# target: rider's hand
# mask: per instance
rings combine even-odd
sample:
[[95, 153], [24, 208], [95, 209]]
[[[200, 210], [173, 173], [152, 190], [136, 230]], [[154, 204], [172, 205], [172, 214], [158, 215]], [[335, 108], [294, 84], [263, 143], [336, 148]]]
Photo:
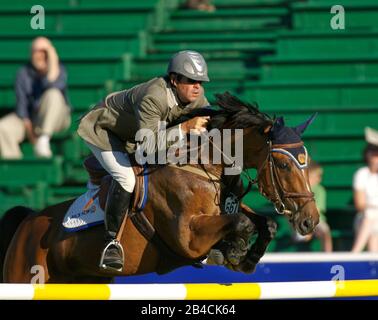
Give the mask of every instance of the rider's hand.
[[181, 130], [182, 130], [184, 134], [192, 133], [193, 134], [202, 134], [200, 133], [206, 131], [206, 128], [209, 118], [210, 120], [210, 116], [202, 116], [200, 117], [196, 117], [185, 122], [181, 124]]

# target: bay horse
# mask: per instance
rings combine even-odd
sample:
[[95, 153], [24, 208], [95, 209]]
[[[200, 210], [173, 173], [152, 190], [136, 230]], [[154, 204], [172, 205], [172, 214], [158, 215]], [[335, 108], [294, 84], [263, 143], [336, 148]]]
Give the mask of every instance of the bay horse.
[[[66, 233], [62, 226], [63, 218], [74, 199], [48, 207], [37, 213], [26, 207], [15, 207], [5, 214], [0, 224], [0, 250], [1, 282], [20, 283], [34, 282], [37, 265], [43, 273], [43, 279], [39, 282], [54, 283], [111, 283], [114, 277], [141, 274], [152, 272], [164, 273], [183, 265], [198, 265], [213, 249], [224, 257], [221, 264], [234, 270], [249, 273], [254, 271], [256, 265], [265, 252], [276, 231], [276, 224], [272, 219], [258, 215], [241, 201], [236, 213], [225, 215], [222, 201], [224, 189], [231, 189], [240, 200], [245, 192], [239, 175], [226, 177], [223, 170], [231, 165], [222, 160], [220, 164], [196, 164], [190, 165], [215, 179], [167, 165], [149, 165], [148, 180], [148, 199], [143, 212], [162, 240], [178, 259], [172, 259], [172, 255], [167, 255], [141, 234], [130, 219], [126, 220], [120, 240], [125, 252], [125, 265], [121, 272], [102, 270], [98, 265], [104, 241], [104, 225], [99, 225], [74, 233]], [[259, 110], [257, 106], [245, 103], [226, 92], [216, 95], [219, 108], [215, 110], [205, 109], [199, 111], [211, 116], [207, 129], [242, 129], [242, 141], [232, 136], [231, 143], [234, 148], [236, 143], [243, 143], [243, 169], [255, 168], [260, 192], [274, 203], [277, 212], [286, 216], [297, 231], [304, 235], [312, 232], [320, 219], [309, 184], [306, 165], [308, 160], [307, 152], [300, 137], [313, 118], [294, 128], [285, 127], [283, 117], [273, 120]], [[255, 232], [258, 236], [253, 244], [247, 245], [248, 241]], [[185, 116], [190, 118], [199, 115], [194, 112]]]

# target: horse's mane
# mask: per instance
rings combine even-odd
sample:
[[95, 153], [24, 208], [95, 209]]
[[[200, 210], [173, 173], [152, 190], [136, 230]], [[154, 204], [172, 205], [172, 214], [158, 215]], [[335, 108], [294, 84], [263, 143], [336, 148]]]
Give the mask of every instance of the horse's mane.
[[267, 114], [260, 112], [257, 103], [246, 103], [227, 92], [220, 94], [215, 94], [216, 100], [216, 104], [220, 107], [216, 109], [211, 107], [196, 109], [182, 116], [175, 121], [172, 126], [183, 122], [198, 116], [210, 116], [210, 120], [207, 128], [210, 130], [215, 128], [220, 129], [228, 128], [233, 129], [241, 129], [251, 127], [258, 127], [258, 129], [263, 129], [267, 126], [273, 124], [273, 121]]

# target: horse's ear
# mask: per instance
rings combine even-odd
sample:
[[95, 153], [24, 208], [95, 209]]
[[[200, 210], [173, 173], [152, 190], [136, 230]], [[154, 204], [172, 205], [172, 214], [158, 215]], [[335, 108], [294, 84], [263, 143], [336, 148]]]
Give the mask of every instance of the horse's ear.
[[274, 124], [274, 128], [284, 127], [285, 125], [284, 119], [283, 117], [279, 117], [275, 120]]
[[316, 117], [318, 113], [316, 112], [311, 116], [303, 123], [292, 129], [300, 136], [301, 135], [306, 129], [314, 120]]

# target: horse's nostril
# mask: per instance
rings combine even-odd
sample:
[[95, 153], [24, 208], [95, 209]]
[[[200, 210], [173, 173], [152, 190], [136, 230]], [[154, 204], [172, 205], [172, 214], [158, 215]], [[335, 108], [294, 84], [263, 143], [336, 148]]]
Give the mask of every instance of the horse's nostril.
[[303, 231], [307, 231], [312, 230], [313, 226], [313, 223], [311, 219], [305, 219], [302, 223], [302, 227]]

